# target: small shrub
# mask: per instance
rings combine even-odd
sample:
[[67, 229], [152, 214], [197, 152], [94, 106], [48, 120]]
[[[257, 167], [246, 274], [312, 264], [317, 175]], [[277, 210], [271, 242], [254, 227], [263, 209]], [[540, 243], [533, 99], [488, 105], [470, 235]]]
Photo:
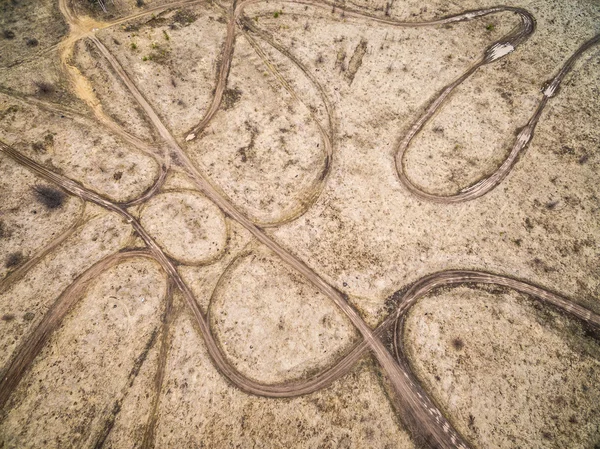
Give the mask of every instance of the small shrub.
[[459, 350], [463, 349], [465, 345], [463, 340], [459, 337], [457, 337], [452, 340], [452, 346], [453, 346], [455, 350]]
[[15, 34], [13, 31], [9, 30], [4, 30], [3, 33], [3, 37], [10, 40], [15, 38]]
[[60, 207], [64, 202], [66, 195], [61, 191], [57, 189], [47, 186], [35, 186], [34, 189], [36, 199], [48, 209], [56, 209]]
[[194, 22], [197, 18], [193, 13], [187, 10], [178, 10], [173, 16], [173, 21], [178, 24], [182, 26], [186, 26]]
[[43, 95], [49, 95], [53, 93], [54, 91], [54, 87], [51, 83], [43, 81], [34, 81], [34, 85], [37, 89], [38, 94]]
[[137, 48], [137, 44], [135, 42], [131, 42], [130, 47], [132, 50], [136, 50]]
[[490, 31], [494, 31], [495, 27], [495, 25], [493, 24], [489, 24], [486, 26], [486, 30]]
[[232, 89], [227, 89], [224, 91], [222, 101], [223, 109], [227, 110], [233, 108], [240, 99], [242, 95], [242, 91], [237, 88]]
[[26, 45], [29, 47], [33, 47], [38, 46], [39, 42], [36, 38], [30, 38], [26, 39]]
[[33, 142], [31, 146], [34, 151], [39, 153], [44, 152], [45, 152], [45, 148], [43, 143], [41, 142]]
[[385, 8], [385, 16], [389, 17], [391, 12], [392, 3], [391, 2], [387, 2]]
[[278, 18], [280, 16], [281, 12], [279, 11], [275, 11], [273, 15], [274, 18]]
[[159, 50], [153, 52], [148, 55], [148, 59], [158, 64], [166, 64], [169, 58], [168, 53], [163, 49], [157, 49]]
[[166, 31], [167, 30], [163, 30], [163, 33], [165, 40], [169, 41], [170, 39], [170, 37]]
[[6, 268], [11, 268], [18, 265], [22, 262], [24, 258], [22, 253], [20, 252], [16, 252], [9, 255], [6, 260], [5, 265]]

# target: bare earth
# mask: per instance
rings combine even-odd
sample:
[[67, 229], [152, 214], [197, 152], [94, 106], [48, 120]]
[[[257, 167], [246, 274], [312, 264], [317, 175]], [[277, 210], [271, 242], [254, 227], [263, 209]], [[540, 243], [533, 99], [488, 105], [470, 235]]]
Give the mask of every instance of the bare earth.
[[117, 0], [113, 3], [82, 0], [7, 0], [0, 3], [0, 448], [555, 448], [600, 449], [600, 4], [594, 0], [509, 0], [500, 7], [491, 0], [448, 2], [437, 0], [271, 1]]

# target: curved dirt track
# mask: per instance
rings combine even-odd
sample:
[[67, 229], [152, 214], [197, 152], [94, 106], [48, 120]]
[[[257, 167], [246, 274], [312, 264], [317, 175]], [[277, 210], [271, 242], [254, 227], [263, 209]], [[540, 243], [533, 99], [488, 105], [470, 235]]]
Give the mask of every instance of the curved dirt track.
[[459, 203], [476, 199], [484, 195], [499, 185], [507, 176], [534, 136], [534, 132], [542, 113], [550, 98], [555, 96], [564, 78], [572, 68], [574, 63], [588, 50], [600, 42], [600, 35], [597, 35], [580, 46], [566, 62], [552, 79], [542, 90], [543, 95], [534, 113], [524, 127], [519, 131], [514, 144], [505, 160], [493, 173], [454, 195], [446, 196], [432, 194], [422, 190], [409, 179], [405, 169], [404, 160], [405, 154], [414, 138], [440, 108], [454, 89], [474, 73], [479, 68], [486, 63], [485, 58], [453, 83], [444, 89], [440, 95], [435, 99], [401, 142], [396, 150], [396, 168], [400, 180], [407, 189], [416, 196], [424, 200], [445, 204]]
[[[365, 354], [373, 352], [389, 382], [396, 404], [409, 427], [432, 447], [465, 449], [468, 444], [441, 413], [411, 373], [401, 347], [400, 330], [407, 312], [417, 300], [435, 288], [464, 283], [480, 283], [500, 285], [519, 291], [557, 308], [591, 326], [600, 328], [600, 316], [549, 290], [511, 277], [466, 270], [443, 271], [421, 278], [401, 297], [397, 310], [375, 329], [371, 328], [344, 295], [262, 229], [263, 224], [256, 224], [243, 214], [196, 166], [148, 101], [116, 58], [94, 34], [94, 26], [103, 27], [115, 25], [161, 10], [198, 3], [191, 1], [162, 6], [106, 24], [78, 18], [70, 8], [67, 0], [60, 0], [60, 7], [73, 32], [63, 43], [63, 62], [76, 90], [88, 104], [103, 125], [155, 159], [160, 165], [160, 173], [154, 184], [139, 197], [126, 203], [115, 203], [23, 155], [6, 143], [0, 141], [0, 150], [20, 164], [69, 193], [117, 214], [132, 226], [145, 243], [146, 249], [121, 252], [102, 260], [84, 273], [64, 291], [36, 329], [13, 354], [0, 382], [0, 408], [4, 406], [38, 353], [93, 277], [122, 260], [135, 257], [151, 258], [159, 263], [172, 285], [177, 286], [200, 329], [208, 351], [217, 369], [235, 386], [248, 393], [268, 397], [292, 397], [318, 391], [348, 373]], [[143, 203], [160, 192], [172, 166], [181, 167], [193, 181], [197, 188], [230, 218], [245, 228], [252, 236], [305, 278], [337, 305], [361, 334], [362, 341], [330, 367], [308, 379], [291, 383], [269, 385], [254, 381], [239, 373], [224, 356], [213, 336], [207, 316], [200, 308], [192, 290], [183, 279], [174, 261], [170, 259], [127, 208]], [[414, 27], [441, 26], [508, 11], [518, 14], [519, 26], [488, 47], [479, 61], [435, 97], [402, 140], [396, 152], [396, 165], [400, 180], [410, 192], [425, 200], [446, 203], [456, 203], [480, 197], [495, 187], [507, 176], [520, 154], [532, 138], [534, 129], [549, 98], [555, 95], [560, 84], [575, 62], [586, 50], [600, 42], [600, 34], [582, 45], [564, 65], [547, 88], [534, 115], [519, 135], [509, 156], [494, 174], [454, 196], [442, 197], [423, 192], [409, 180], [404, 171], [402, 159], [411, 142], [457, 87], [485, 64], [489, 64], [512, 52], [535, 31], [533, 16], [522, 8], [496, 7], [463, 13], [428, 22], [402, 22], [375, 17], [350, 9], [344, 9], [347, 16], [366, 19], [389, 26]], [[159, 155], [154, 147], [134, 137], [104, 114], [97, 100], [78, 87], [86, 84], [82, 75], [67, 67], [67, 61], [76, 39], [87, 38], [95, 44], [146, 114], [169, 150]], [[197, 126], [188, 134], [187, 141], [197, 139], [220, 108], [230, 69], [238, 27], [268, 67], [270, 62], [255, 41], [255, 37], [270, 45], [304, 72], [322, 96], [329, 122], [326, 128], [313, 116], [324, 142], [325, 164], [310, 188], [311, 195], [301, 208], [288, 216], [284, 223], [297, 218], [316, 202], [325, 185], [334, 159], [335, 137], [334, 114], [322, 87], [292, 54], [251, 23], [244, 15], [244, 7], [259, 2], [251, 0], [232, 5], [228, 12], [227, 32], [211, 104]], [[6, 288], [67, 238], [81, 223], [81, 219], [29, 262], [0, 284], [0, 288]], [[167, 314], [161, 333], [161, 364], [155, 376], [155, 387], [160, 390], [164, 377], [172, 296], [168, 294]], [[154, 429], [158, 404], [155, 399], [141, 447], [154, 447]], [[395, 330], [396, 355], [392, 354], [383, 342], [382, 335], [393, 326]], [[274, 66], [273, 73], [292, 95], [297, 95]], [[331, 3], [293, 2], [318, 7], [331, 7]], [[96, 446], [102, 447], [104, 438]]]

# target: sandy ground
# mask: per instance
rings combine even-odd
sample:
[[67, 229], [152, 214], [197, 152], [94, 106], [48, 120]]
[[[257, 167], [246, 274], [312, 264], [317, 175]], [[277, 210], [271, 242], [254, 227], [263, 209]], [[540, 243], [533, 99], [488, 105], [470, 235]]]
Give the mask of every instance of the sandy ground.
[[[346, 368], [339, 361], [366, 338], [356, 319], [375, 329], [396, 312], [407, 289], [426, 275], [445, 270], [479, 270], [526, 281], [591, 311], [584, 321], [535, 297], [505, 288], [470, 283], [434, 289], [416, 301], [396, 335], [391, 325], [379, 334], [391, 355], [401, 347], [399, 364], [419, 398], [425, 395], [451, 426], [471, 448], [600, 448], [600, 329], [593, 324], [600, 313], [600, 44], [582, 53], [542, 112], [530, 142], [504, 180], [478, 199], [452, 204], [425, 200], [410, 192], [399, 178], [395, 159], [399, 143], [439, 92], [477, 63], [488, 47], [519, 25], [517, 14], [506, 11], [463, 22], [421, 27], [397, 27], [397, 21], [421, 22], [496, 5], [490, 0], [405, 2], [359, 1], [330, 4], [267, 1], [237, 5], [235, 21], [229, 2], [107, 1], [108, 13], [88, 0], [19, 0], [0, 4], [0, 448], [404, 448], [427, 447], [428, 425], [411, 416], [371, 341]], [[418, 190], [448, 198], [496, 172], [543, 97], [542, 90], [580, 46], [600, 32], [600, 7], [596, 1], [510, 0], [507, 6], [525, 8], [536, 20], [535, 32], [509, 55], [482, 67], [460, 84], [409, 145], [402, 159], [407, 178]], [[290, 390], [323, 377], [328, 380], [296, 397]], [[355, 318], [336, 307], [336, 294], [358, 311]], [[218, 194], [242, 215], [236, 216], [215, 200]], [[267, 385], [265, 394], [250, 391], [251, 385]], [[462, 447], [449, 436], [441, 447]]]

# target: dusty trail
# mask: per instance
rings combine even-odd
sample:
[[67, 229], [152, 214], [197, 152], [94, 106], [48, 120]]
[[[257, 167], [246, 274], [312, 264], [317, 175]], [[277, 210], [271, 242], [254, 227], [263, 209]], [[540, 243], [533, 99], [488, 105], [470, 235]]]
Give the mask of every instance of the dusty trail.
[[[310, 380], [282, 385], [264, 385], [245, 378], [230, 365], [218, 348], [205, 315], [198, 306], [191, 289], [184, 283], [175, 266], [132, 215], [124, 209], [130, 204], [116, 204], [68, 179], [52, 172], [0, 142], [0, 149], [21, 164], [84, 200], [93, 202], [120, 215], [132, 225], [150, 249], [139, 252], [156, 260], [182, 292], [186, 302], [199, 326], [211, 357], [219, 371], [244, 392], [271, 397], [287, 397], [311, 392], [328, 385], [344, 374], [368, 351], [373, 352], [387, 376], [401, 409], [406, 413], [406, 417], [433, 447], [466, 449], [466, 444], [439, 411], [411, 375], [402, 359], [398, 362], [381, 342], [380, 335], [394, 323], [421, 296], [431, 289], [446, 283], [473, 282], [506, 282], [518, 288], [528, 289], [531, 293], [589, 323], [596, 325], [600, 322], [597, 315], [559, 296], [538, 287], [509, 278], [467, 271], [438, 273], [418, 282], [405, 296], [397, 313], [390, 317], [376, 330], [372, 330], [349, 303], [344, 295], [326, 282], [307, 265], [282, 246], [246, 217], [198, 170], [114, 57], [93, 33], [93, 25], [90, 21], [75, 17], [68, 7], [67, 0], [60, 0], [61, 10], [70, 24], [72, 33], [63, 44], [61, 58], [65, 63], [65, 70], [71, 74], [76, 92], [91, 106], [101, 121], [110, 127], [111, 120], [102, 114], [100, 105], [91, 92], [89, 83], [67, 63], [74, 42], [84, 36], [89, 38], [98, 48], [144, 110], [168, 147], [173, 161], [184, 168], [202, 193], [214, 202], [228, 216], [242, 225], [258, 240], [304, 276], [342, 310], [363, 336], [363, 341], [332, 367]], [[405, 138], [406, 146], [447, 98], [455, 87], [471, 75], [481, 66], [495, 61], [511, 52], [534, 31], [534, 20], [528, 12], [519, 8], [498, 7], [483, 10], [471, 11], [429, 22], [411, 23], [373, 17], [348, 9], [344, 9], [347, 16], [362, 17], [392, 26], [431, 26], [470, 20], [490, 14], [513, 10], [521, 19], [520, 26], [489, 47], [480, 61], [455, 82], [445, 88], [427, 109]], [[45, 321], [44, 328], [30, 338], [16, 356], [17, 364], [11, 365], [0, 386], [0, 407], [6, 401], [47, 337], [46, 333], [58, 324], [63, 310], [82, 288], [82, 282], [69, 287], [57, 301], [57, 311]], [[227, 81], [235, 39], [235, 25], [240, 23], [243, 6], [259, 2], [252, 0], [232, 7], [215, 93], [211, 106], [200, 123], [188, 137], [190, 141], [205, 127], [218, 109]], [[160, 188], [162, 184], [161, 177], [142, 197], [140, 201], [152, 197]], [[560, 81], [547, 89], [548, 97], [553, 96]], [[297, 2], [321, 7], [331, 3]], [[165, 161], [161, 175], [164, 179], [169, 167]], [[196, 2], [179, 2], [184, 5]], [[144, 441], [152, 441], [149, 435]], [[561, 81], [570, 67], [561, 76]], [[165, 5], [165, 9], [174, 5]]]
[[0, 294], [4, 293], [9, 288], [21, 279], [47, 255], [54, 249], [61, 245], [66, 240], [77, 230], [84, 226], [89, 220], [85, 218], [85, 202], [81, 200], [81, 209], [78, 217], [70, 226], [54, 239], [34, 254], [24, 263], [8, 274], [4, 279], [0, 280]]
[[[381, 365], [403, 410], [407, 410], [407, 414], [429, 443], [444, 448], [458, 448], [462, 449], [467, 447], [460, 436], [442, 415], [429, 398], [411, 384], [408, 374], [398, 364], [377, 336], [348, 302], [342, 293], [327, 283], [302, 261], [297, 258], [266, 234], [233, 206], [205, 177], [194, 165], [161, 121], [153, 109], [108, 49], [94, 36], [89, 36], [109, 62], [146, 113], [161, 136], [170, 147], [176, 160], [185, 168], [200, 190], [230, 217], [242, 225], [263, 244], [304, 276], [335, 303], [359, 331]], [[208, 344], [210, 332], [206, 321], [197, 307], [194, 311], [205, 339], [210, 354], [225, 375], [244, 390], [249, 391], [253, 387], [226, 363], [213, 340]], [[533, 31], [533, 20], [527, 21], [528, 14], [522, 13], [522, 26], [508, 36], [506, 42], [493, 44], [486, 52], [485, 61], [491, 62], [513, 50], [515, 45]], [[477, 14], [471, 13], [445, 19], [437, 23], [447, 23], [477, 17]], [[224, 89], [227, 74], [222, 70], [215, 90]], [[179, 286], [187, 297], [194, 297], [186, 284], [177, 282]], [[504, 9], [492, 9], [478, 14], [485, 15]], [[248, 2], [236, 8], [235, 15], [241, 13], [241, 6]], [[233, 35], [229, 35], [228, 40], [233, 40]]]
[[419, 299], [435, 289], [446, 286], [452, 286], [470, 283], [485, 284], [500, 286], [528, 295], [546, 305], [556, 308], [600, 332], [600, 315], [552, 291], [529, 282], [506, 276], [481, 271], [467, 270], [449, 270], [431, 274], [420, 279], [406, 292], [400, 300], [397, 310], [388, 319], [394, 319], [395, 334], [394, 343], [397, 358], [406, 362], [402, 349], [402, 331], [406, 315]]
[[[200, 311], [190, 290], [183, 282], [173, 266], [159, 248], [152, 251], [143, 250], [116, 254], [114, 259], [106, 259], [96, 265], [66, 290], [56, 303], [61, 305], [54, 307], [33, 335], [19, 352], [6, 373], [0, 388], [5, 394], [0, 399], [6, 401], [29, 365], [39, 351], [50, 332], [59, 325], [67, 310], [78, 295], [81, 295], [84, 284], [94, 277], [110, 263], [125, 257], [133, 257], [141, 255], [157, 259], [183, 291], [201, 328], [209, 352], [219, 370], [237, 386], [246, 392], [269, 397], [289, 397], [313, 392], [330, 384], [348, 372], [361, 357], [372, 348], [366, 339], [330, 368], [309, 380], [281, 385], [264, 385], [246, 378], [231, 367], [218, 348], [205, 315]], [[473, 282], [503, 285], [525, 293], [557, 307], [589, 324], [600, 328], [600, 317], [592, 312], [554, 293], [529, 283], [503, 276], [471, 271], [452, 271], [436, 273], [420, 280], [401, 299], [398, 311], [390, 316], [372, 333], [375, 337], [381, 335], [421, 297], [433, 289], [445, 285]], [[103, 198], [80, 187], [75, 183], [51, 172], [38, 164], [21, 155], [10, 147], [0, 143], [0, 148], [19, 162], [74, 194], [119, 213], [125, 217], [130, 217], [127, 213]], [[422, 403], [427, 404], [426, 394], [405, 369], [403, 362], [401, 369], [408, 390], [406, 394], [412, 393]], [[427, 411], [443, 428], [443, 418], [432, 405]], [[132, 217], [131, 222], [152, 249], [153, 243]]]
[[226, 86], [226, 83], [229, 73], [233, 56], [236, 30], [236, 17], [235, 12], [237, 0], [234, 0], [231, 6], [227, 12], [229, 19], [227, 23], [227, 32], [223, 50], [220, 62], [220, 67], [217, 78], [214, 95], [208, 110], [204, 115], [199, 124], [187, 133], [186, 141], [190, 141], [195, 139], [209, 123], [219, 109]]
[[[329, 133], [328, 132], [329, 139], [333, 142], [335, 134], [335, 130], [334, 109], [327, 95], [323, 86], [311, 72], [295, 56], [279, 43], [273, 39], [270, 35], [259, 28], [249, 18], [242, 14], [242, 18], [238, 19], [238, 23], [244, 36], [249, 36], [251, 32], [261, 40], [266, 43], [292, 62], [310, 81], [317, 90], [326, 110], [328, 123]], [[320, 124], [321, 128], [325, 128], [323, 126], [313, 113], [315, 120]], [[307, 107], [309, 106], [303, 101], [299, 95], [295, 94]], [[284, 75], [279, 75], [281, 79], [285, 79]], [[290, 84], [285, 81], [288, 86]]]
[[[242, 216], [245, 222], [255, 230], [257, 238], [275, 251], [283, 259], [307, 277], [313, 284], [334, 301], [360, 331], [367, 345], [374, 353], [386, 373], [399, 402], [403, 410], [408, 410], [408, 416], [414, 419], [425, 439], [441, 447], [453, 447], [466, 448], [466, 446], [429, 399], [409, 383], [409, 376], [396, 362], [394, 358], [376, 335], [349, 304], [343, 295], [319, 277], [305, 264], [288, 253], [280, 246], [256, 228], [249, 220]], [[0, 150], [35, 173], [58, 185], [68, 192], [99, 205], [122, 216], [138, 233], [167, 274], [183, 293], [185, 299], [199, 326], [211, 357], [219, 371], [242, 390], [252, 394], [265, 395], [264, 386], [244, 377], [227, 362], [212, 336], [206, 316], [200, 309], [190, 288], [183, 280], [172, 262], [131, 214], [100, 195], [82, 187], [77, 183], [63, 176], [54, 173], [0, 141]], [[18, 383], [23, 373], [29, 365], [21, 363], [16, 369], [9, 367], [2, 386], [4, 401], [8, 398]], [[30, 361], [29, 356], [16, 356], [21, 360]], [[236, 209], [231, 212], [241, 215]]]
[[9, 362], [0, 382], [0, 410], [2, 409], [32, 363], [35, 358], [43, 348], [54, 330], [58, 327], [74, 304], [80, 299], [90, 282], [106, 269], [127, 259], [139, 257], [145, 258], [152, 257], [147, 250], [132, 250], [132, 251], [116, 253], [103, 259], [95, 264], [78, 277], [71, 285], [65, 289], [45, 315], [33, 332], [14, 353]]
[[[433, 290], [442, 287], [473, 283], [503, 286], [527, 295], [545, 305], [556, 308], [587, 325], [600, 331], [600, 315], [550, 290], [532, 283], [508, 276], [481, 271], [469, 270], [448, 270], [430, 274], [414, 282], [411, 286], [399, 299], [394, 310], [373, 332], [381, 339], [389, 329], [394, 329], [394, 347], [397, 358], [404, 367], [408, 366], [407, 360], [398, 355], [396, 343], [400, 339], [402, 334], [399, 330], [399, 323], [418, 300]], [[364, 339], [347, 352], [344, 356], [327, 368], [308, 379], [296, 382], [287, 382], [283, 384], [263, 384], [263, 391], [262, 396], [271, 397], [292, 397], [312, 393], [329, 385], [349, 372], [360, 359], [369, 353], [369, 347]], [[251, 253], [251, 251], [244, 251], [234, 258], [224, 270], [214, 288], [208, 306], [207, 315], [209, 315], [217, 292], [226, 281], [229, 272], [239, 259]], [[209, 331], [213, 334], [211, 338], [216, 341], [209, 322]]]
[[[451, 270], [431, 274], [420, 279], [404, 294], [399, 303], [398, 309], [386, 321], [387, 325], [390, 319], [394, 318], [393, 348], [398, 362], [403, 365], [419, 389], [422, 389], [418, 379], [412, 372], [408, 358], [404, 349], [403, 337], [405, 320], [410, 310], [420, 298], [436, 288], [472, 283], [493, 285], [505, 287], [524, 294], [546, 305], [553, 307], [578, 320], [588, 326], [600, 336], [600, 316], [584, 307], [579, 305], [552, 291], [528, 282], [506, 276], [491, 273], [468, 270]], [[422, 394], [427, 394], [424, 390]]]
[[396, 170], [402, 184], [414, 195], [424, 200], [445, 204], [454, 204], [472, 200], [481, 197], [496, 187], [506, 178], [533, 137], [535, 129], [542, 113], [550, 98], [556, 95], [562, 81], [572, 68], [575, 62], [589, 49], [600, 42], [600, 33], [586, 42], [569, 58], [547, 86], [542, 90], [543, 96], [530, 120], [520, 131], [510, 152], [505, 160], [493, 173], [454, 195], [445, 196], [428, 193], [417, 186], [408, 178], [404, 163], [404, 156], [412, 141], [448, 98], [454, 89], [474, 73], [482, 66], [486, 64], [485, 58], [455, 81], [445, 88], [441, 92], [426, 109], [423, 115], [417, 120], [408, 133], [402, 140], [396, 150]]
[[164, 316], [162, 322], [160, 333], [160, 343], [158, 364], [154, 379], [154, 395], [152, 399], [150, 411], [146, 424], [140, 449], [153, 449], [155, 446], [156, 426], [158, 419], [158, 412], [160, 400], [165, 374], [165, 370], [171, 339], [171, 327], [175, 319], [175, 313], [173, 303], [174, 283], [169, 279], [167, 299]]
[[[529, 283], [506, 277], [470, 271], [454, 271], [433, 274], [417, 282], [405, 295], [402, 299], [397, 313], [393, 314], [373, 333], [380, 336], [394, 322], [396, 317], [405, 313], [416, 300], [434, 288], [446, 285], [468, 282], [493, 283], [510, 287], [558, 307], [589, 324], [600, 327], [600, 317], [584, 308], [573, 303], [558, 295]], [[272, 397], [288, 397], [313, 392], [328, 385], [349, 371], [352, 367], [370, 348], [366, 340], [359, 344], [346, 356], [329, 369], [307, 381], [281, 385], [262, 385], [244, 378], [231, 367], [218, 350], [204, 316], [198, 309], [192, 294], [177, 274], [175, 281], [181, 284], [187, 300], [193, 302], [192, 307], [194, 314], [202, 318], [198, 321], [201, 328], [207, 326], [206, 331], [202, 328], [203, 335], [213, 359], [219, 370], [241, 389], [256, 394]], [[95, 194], [78, 187], [77, 184], [62, 177], [51, 173], [46, 169], [31, 161], [5, 145], [0, 145], [2, 150], [37, 173], [58, 184], [70, 192], [115, 211], [120, 209]], [[9, 369], [1, 389], [8, 395], [14, 388], [20, 377], [13, 369]], [[426, 396], [419, 385], [405, 372], [406, 384], [419, 400], [425, 401]], [[25, 351], [19, 360], [33, 360], [35, 353]], [[60, 323], [53, 315], [44, 322], [51, 322], [56, 326]], [[27, 366], [17, 365], [16, 372], [22, 374]], [[441, 421], [434, 408], [430, 408], [430, 413]], [[163, 268], [172, 271], [172, 267], [162, 261]], [[143, 236], [151, 247], [152, 243], [147, 236]], [[136, 222], [132, 218], [132, 224], [137, 230]], [[120, 210], [121, 215], [128, 216], [126, 212]], [[31, 343], [25, 347], [37, 347]], [[43, 326], [47, 331], [51, 326]], [[36, 342], [36, 336], [31, 341]], [[73, 285], [69, 288], [77, 288]]]
[[[482, 59], [452, 84], [446, 87], [417, 122], [403, 141], [407, 147], [412, 139], [442, 105], [456, 87], [466, 80], [482, 66], [493, 62], [512, 52], [535, 31], [535, 22], [532, 15], [526, 9], [503, 6], [465, 12], [430, 21], [416, 22], [406, 22], [374, 16], [342, 6], [345, 16], [369, 20], [391, 26], [408, 28], [440, 26], [472, 20], [489, 15], [505, 12], [515, 12], [520, 18], [520, 25], [488, 47], [484, 52]], [[285, 79], [269, 61], [265, 54], [251, 37], [249, 31], [258, 35], [260, 39], [267, 43], [292, 61], [311, 81], [318, 89], [322, 97], [326, 97], [322, 87], [311, 73], [287, 50], [277, 43], [266, 33], [244, 16], [245, 7], [262, 2], [264, 0], [248, 0], [233, 4], [234, 11], [226, 11], [229, 18], [226, 39], [221, 59], [221, 65], [216, 82], [215, 93], [209, 109], [199, 124], [188, 133], [186, 141], [194, 140], [208, 124], [217, 112], [222, 100], [222, 95], [226, 87], [234, 48], [235, 36], [235, 23], [237, 23], [241, 31], [269, 69], [295, 98], [302, 101], [293, 91]], [[325, 104], [327, 110], [331, 135], [329, 139], [319, 121], [314, 117], [326, 146], [326, 159], [323, 171], [308, 190], [310, 195], [296, 211], [286, 215], [286, 219], [273, 223], [254, 223], [261, 227], [283, 224], [297, 218], [309, 207], [315, 203], [323, 189], [333, 161], [334, 124], [332, 108], [327, 100]], [[298, 0], [281, 2], [302, 4], [322, 8], [339, 5], [329, 2], [317, 2]], [[403, 171], [398, 170], [401, 182], [408, 181]]]
[[332, 125], [333, 121], [329, 115], [330, 131], [326, 131], [318, 119], [315, 114], [296, 92], [285, 78], [274, 65], [263, 50], [248, 32], [243, 31], [244, 36], [249, 44], [253, 47], [255, 51], [269, 70], [296, 101], [302, 104], [309, 110], [312, 120], [316, 125], [319, 131], [323, 145], [324, 160], [323, 165], [320, 171], [309, 186], [305, 188], [300, 201], [296, 201], [291, 210], [287, 210], [282, 213], [283, 218], [278, 219], [270, 222], [253, 222], [258, 226], [262, 228], [281, 225], [292, 221], [298, 218], [306, 212], [318, 199], [326, 183], [331, 167], [334, 153], [333, 148], [334, 133]]
[[[266, 234], [233, 206], [205, 177], [195, 166], [159, 118], [153, 109], [108, 49], [94, 35], [88, 36], [108, 61], [148, 116], [160, 135], [171, 149], [172, 155], [180, 165], [184, 167], [201, 192], [214, 202], [223, 212], [243, 226], [262, 243], [304, 276], [342, 310], [361, 334], [381, 365], [403, 410], [407, 410], [407, 414], [429, 443], [444, 448], [467, 448], [461, 436], [456, 432], [431, 401], [411, 384], [407, 373], [399, 366], [378, 337], [348, 302], [342, 293], [327, 283], [303, 262], [297, 258]], [[156, 245], [131, 216], [129, 220], [146, 242], [168, 273], [175, 281], [184, 294], [197, 320], [206, 341], [208, 350], [215, 363], [228, 378], [244, 390], [252, 392], [253, 386], [229, 366], [223, 358], [211, 336], [207, 321], [198, 307], [189, 288], [178, 275], [177, 271]], [[533, 30], [533, 20], [530, 21], [531, 27], [527, 27], [526, 15], [522, 13], [523, 26], [508, 36], [509, 40], [501, 44], [495, 44], [486, 51], [486, 59], [493, 61], [513, 50], [512, 44], [516, 45]], [[215, 92], [224, 91], [231, 55], [222, 59], [222, 67]], [[460, 19], [454, 17], [445, 19], [438, 23], [445, 23], [477, 17], [477, 13], [462, 14]], [[234, 11], [229, 23], [233, 26], [233, 21], [248, 2], [240, 4]], [[234, 33], [228, 33], [225, 50], [229, 42], [233, 48]], [[492, 9], [478, 14], [487, 15], [500, 9]], [[130, 215], [119, 208], [118, 213]], [[73, 20], [72, 16], [66, 15], [69, 21]]]
[[160, 168], [160, 172], [158, 177], [154, 184], [141, 195], [137, 198], [127, 202], [115, 203], [122, 208], [126, 208], [143, 203], [158, 193], [164, 184], [168, 173], [168, 169], [167, 165], [163, 164]]
[[[48, 112], [63, 115], [72, 119], [79, 119], [89, 122], [91, 118], [72, 108], [36, 98], [32, 96], [26, 95], [4, 87], [0, 86], [0, 93], [6, 95], [23, 104], [36, 107]], [[107, 119], [107, 122], [101, 121], [99, 125], [111, 132], [143, 153], [153, 158], [159, 164], [170, 164], [170, 159], [165, 159], [165, 157], [155, 145], [143, 141], [128, 132], [115, 122]]]

